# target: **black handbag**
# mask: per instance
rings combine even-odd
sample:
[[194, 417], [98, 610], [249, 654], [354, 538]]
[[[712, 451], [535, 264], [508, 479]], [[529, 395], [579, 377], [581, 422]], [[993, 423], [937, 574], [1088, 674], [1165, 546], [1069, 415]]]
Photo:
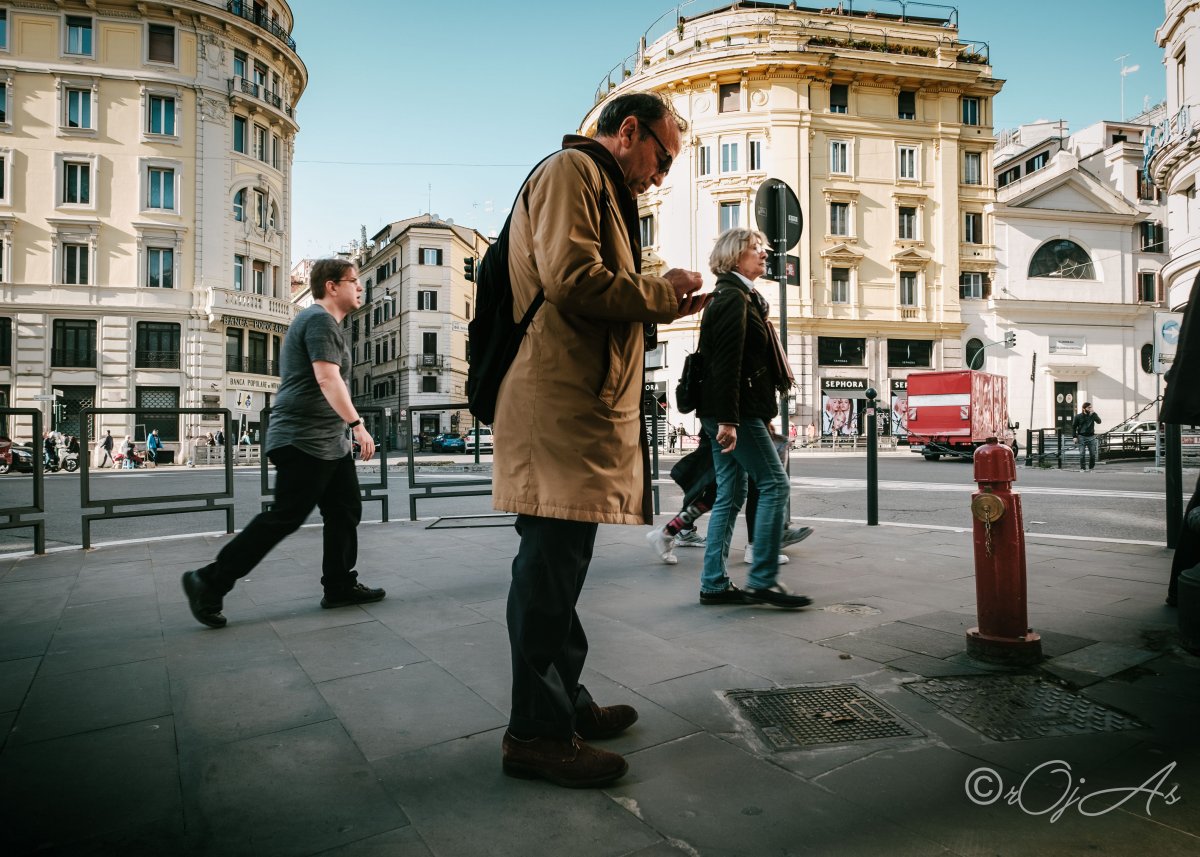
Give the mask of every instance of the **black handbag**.
[[704, 372], [704, 362], [703, 355], [697, 351], [689, 354], [685, 357], [680, 379], [676, 386], [675, 395], [677, 408], [680, 413], [690, 413], [694, 411], [700, 406], [702, 398], [702, 388]]

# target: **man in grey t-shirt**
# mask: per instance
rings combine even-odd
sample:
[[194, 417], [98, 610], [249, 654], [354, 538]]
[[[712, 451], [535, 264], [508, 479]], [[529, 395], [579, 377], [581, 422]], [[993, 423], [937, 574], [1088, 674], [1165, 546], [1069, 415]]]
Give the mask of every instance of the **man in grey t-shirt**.
[[363, 461], [372, 458], [376, 446], [352, 403], [349, 388], [351, 357], [342, 335], [342, 320], [361, 305], [362, 289], [355, 266], [341, 259], [321, 259], [313, 265], [310, 284], [315, 303], [298, 314], [285, 337], [280, 358], [281, 381], [272, 412], [266, 446], [268, 456], [276, 469], [275, 501], [271, 509], [259, 515], [219, 553], [214, 563], [183, 575], [182, 582], [194, 618], [211, 628], [225, 627], [222, 598], [281, 541], [301, 526], [316, 506], [320, 508], [324, 522], [324, 552], [322, 564], [323, 607], [330, 608], [380, 601], [386, 592], [356, 582], [357, 529], [361, 516], [361, 502], [348, 428], [360, 445]]

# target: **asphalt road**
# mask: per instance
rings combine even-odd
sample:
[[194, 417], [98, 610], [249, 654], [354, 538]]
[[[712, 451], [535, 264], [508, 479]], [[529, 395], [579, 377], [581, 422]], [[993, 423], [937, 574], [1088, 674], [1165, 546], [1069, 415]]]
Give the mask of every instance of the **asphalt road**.
[[[1019, 467], [1016, 488], [1020, 493], [1027, 532], [1165, 543], [1164, 475], [1146, 470], [1154, 462], [1143, 460], [1103, 464], [1093, 472]], [[972, 464], [954, 461], [926, 462], [920, 456], [882, 456], [879, 460], [879, 514], [881, 522], [970, 527], [969, 504], [974, 485]], [[864, 454], [811, 455], [801, 453], [792, 457], [792, 517], [818, 521], [822, 519], [866, 520], [866, 463]], [[172, 497], [178, 505], [199, 493], [223, 491], [224, 470], [164, 467], [156, 470], [106, 471], [92, 474], [93, 498]], [[128, 518], [92, 523], [93, 544], [201, 532], [224, 532], [224, 513], [208, 512]], [[82, 544], [80, 474], [51, 473], [44, 478], [48, 548]], [[241, 467], [234, 474], [235, 528], [243, 527], [260, 510], [259, 470]], [[420, 500], [417, 513], [423, 520], [441, 515], [475, 515], [492, 513], [490, 496]], [[0, 476], [0, 508], [30, 502], [33, 478], [22, 474]], [[406, 470], [389, 472], [390, 519], [407, 519], [409, 506]], [[0, 530], [0, 554], [31, 549], [33, 536], [29, 530]], [[418, 473], [418, 479], [450, 483], [440, 491], [452, 491], [458, 483], [487, 474], [467, 473]], [[660, 488], [660, 510], [665, 514], [678, 510], [682, 493], [671, 483]], [[363, 520], [380, 520], [380, 503], [367, 503]], [[431, 455], [426, 460], [469, 462], [470, 456]], [[1195, 482], [1195, 471], [1184, 471], [1184, 490], [1189, 494]], [[674, 458], [659, 460], [664, 480]], [[362, 482], [378, 480], [378, 474], [362, 473]], [[319, 523], [318, 512], [309, 521]], [[121, 509], [149, 508], [135, 505]]]

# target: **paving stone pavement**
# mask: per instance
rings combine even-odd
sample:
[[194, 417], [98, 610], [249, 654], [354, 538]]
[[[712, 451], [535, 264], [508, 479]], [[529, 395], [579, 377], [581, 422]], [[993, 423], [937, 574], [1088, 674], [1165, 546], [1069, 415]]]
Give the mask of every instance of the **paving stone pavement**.
[[[423, 521], [362, 526], [359, 568], [366, 583], [388, 588], [387, 600], [361, 608], [320, 609], [320, 530], [306, 529], [286, 541], [225, 600], [228, 628], [209, 630], [192, 620], [179, 586], [180, 573], [208, 562], [226, 539], [206, 536], [0, 560], [0, 851], [7, 855], [264, 855], [362, 857], [769, 855], [1194, 855], [1200, 847], [1200, 659], [1179, 649], [1173, 611], [1163, 605], [1171, 552], [1143, 546], [1033, 538], [1028, 545], [1031, 625], [1043, 636], [1047, 662], [1026, 672], [1124, 716], [1120, 729], [997, 741], [907, 686], [916, 682], [996, 679], [1012, 672], [967, 658], [963, 633], [976, 622], [970, 533], [810, 521], [815, 536], [791, 548], [780, 578], [816, 602], [805, 611], [697, 604], [701, 551], [679, 551], [679, 565], [665, 566], [646, 546], [643, 528], [602, 526], [580, 611], [592, 647], [584, 680], [601, 703], [633, 703], [642, 717], [630, 731], [604, 745], [629, 757], [630, 773], [606, 791], [572, 791], [502, 776], [498, 753], [509, 701], [509, 658], [504, 620], [508, 573], [518, 540], [510, 528], [428, 529]], [[794, 713], [800, 730], [843, 730], [849, 738], [779, 750], [779, 731], [761, 730], [728, 691], [850, 685], [872, 702]], [[907, 724], [909, 736], [856, 740], [855, 729], [881, 716]], [[1053, 717], [1033, 709], [1017, 717]]]

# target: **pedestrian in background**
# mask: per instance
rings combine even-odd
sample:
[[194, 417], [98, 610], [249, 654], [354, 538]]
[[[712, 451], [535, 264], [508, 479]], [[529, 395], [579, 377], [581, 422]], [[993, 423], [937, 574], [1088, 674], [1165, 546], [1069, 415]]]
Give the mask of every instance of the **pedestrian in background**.
[[156, 467], [158, 452], [162, 446], [158, 429], [153, 429], [148, 437], [146, 442], [147, 454], [147, 458], [150, 467]]
[[280, 357], [281, 381], [272, 406], [267, 453], [276, 470], [275, 499], [271, 509], [260, 514], [219, 553], [215, 561], [198, 570], [184, 573], [182, 583], [193, 617], [211, 628], [225, 627], [222, 598], [280, 542], [302, 525], [316, 506], [323, 516], [322, 608], [333, 608], [376, 602], [386, 597], [383, 589], [369, 588], [356, 580], [357, 532], [362, 506], [349, 433], [361, 446], [363, 460], [371, 460], [376, 446], [352, 403], [349, 387], [351, 359], [341, 325], [346, 315], [361, 306], [362, 289], [355, 266], [341, 259], [322, 259], [313, 264], [310, 283], [314, 303], [295, 316], [285, 337]]
[[130, 435], [126, 435], [121, 447], [122, 463], [123, 468], [128, 469], [132, 469], [136, 467], [136, 462], [134, 454], [135, 450], [135, 445]]
[[109, 464], [116, 468], [116, 462], [113, 454], [114, 446], [114, 440], [110, 431], [106, 430], [105, 435], [101, 443], [101, 447], [103, 451], [103, 455], [99, 462], [99, 467], [103, 467]]
[[509, 263], [515, 310], [522, 314], [540, 292], [545, 296], [501, 385], [495, 422], [494, 508], [516, 513], [520, 546], [513, 564], [507, 611], [513, 673], [511, 717], [502, 742], [502, 767], [509, 776], [543, 778], [567, 787], [602, 787], [628, 771], [624, 757], [584, 743], [618, 734], [637, 721], [637, 712], [630, 706], [599, 707], [580, 681], [588, 644], [576, 608], [590, 564], [599, 523], [650, 524], [652, 516], [648, 444], [640, 417], [645, 347], [651, 347], [644, 325], [667, 322], [702, 309], [700, 274], [673, 268], [660, 277], [642, 275], [637, 195], [660, 184], [681, 148], [684, 123], [655, 95], [632, 93], [612, 99], [599, 115], [596, 139], [572, 135], [532, 173], [514, 202], [509, 229]]
[[[1080, 471], [1094, 469], [1098, 458], [1099, 440], [1095, 434], [1095, 426], [1101, 423], [1101, 418], [1094, 412], [1091, 402], [1085, 402], [1082, 406], [1081, 412], [1074, 417], [1072, 428], [1074, 437], [1079, 447], [1080, 453]], [[1090, 466], [1085, 463], [1089, 453], [1091, 458]]]
[[[702, 400], [697, 413], [713, 445], [713, 458], [718, 488], [709, 526], [700, 591], [700, 603], [710, 605], [752, 602], [793, 609], [811, 604], [810, 598], [790, 593], [778, 580], [779, 552], [784, 525], [783, 518], [789, 484], [767, 424], [778, 414], [777, 394], [790, 388], [794, 381], [769, 316], [769, 305], [753, 284], [764, 273], [767, 253], [765, 235], [755, 230], [734, 227], [718, 237], [710, 258], [711, 271], [718, 275], [716, 291], [701, 321], [699, 351], [706, 356]], [[754, 529], [757, 543], [746, 589], [739, 589], [728, 577], [726, 566], [736, 518], [745, 500], [747, 475], [755, 479], [760, 493]]]

